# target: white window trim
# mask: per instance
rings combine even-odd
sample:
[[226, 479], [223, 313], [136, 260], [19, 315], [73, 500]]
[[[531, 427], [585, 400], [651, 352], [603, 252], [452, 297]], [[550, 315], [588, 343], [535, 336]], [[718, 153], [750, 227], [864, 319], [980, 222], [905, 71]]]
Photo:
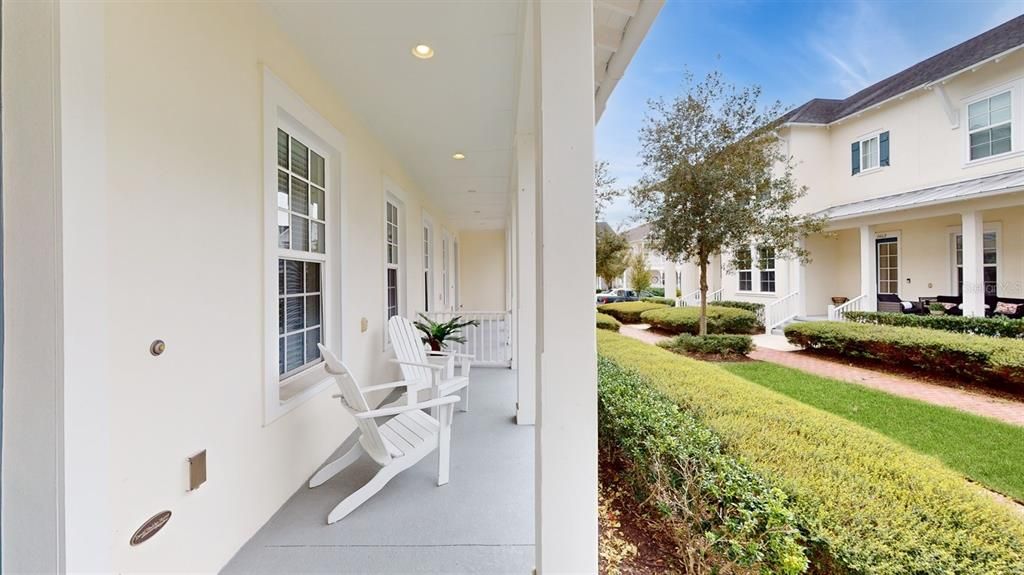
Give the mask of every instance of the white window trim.
[[[778, 265], [779, 261], [776, 251], [772, 247], [773, 253], [773, 268], [762, 268], [760, 264], [761, 262], [760, 246], [753, 251], [756, 251], [757, 277], [757, 285], [759, 293], [769, 293], [774, 294], [778, 292], [779, 274], [779, 269]], [[775, 286], [775, 290], [767, 291], [761, 289], [761, 273], [769, 271], [774, 273], [773, 279], [772, 281]]]
[[[962, 226], [949, 226], [947, 229], [947, 251], [948, 255], [947, 260], [949, 267], [948, 273], [949, 281], [949, 295], [956, 295], [957, 291], [957, 273], [955, 239], [957, 235], [962, 235]], [[997, 277], [997, 283], [1002, 276], [1003, 258], [1002, 241], [1003, 237], [1002, 222], [985, 222], [983, 225], [983, 233], [988, 232], [996, 232], [996, 256], [997, 260], [995, 265]]]
[[874, 251], [873, 259], [875, 290], [876, 295], [882, 293], [879, 289], [880, 278], [878, 273], [879, 269], [878, 254], [878, 240], [891, 239], [895, 239], [897, 246], [897, 294], [899, 293], [899, 289], [903, 284], [904, 278], [902, 269], [904, 257], [904, 253], [902, 247], [902, 242], [901, 231], [893, 231], [891, 232], [879, 232], [875, 234], [873, 251]]
[[450, 263], [452, 251], [451, 235], [447, 229], [442, 229], [441, 272], [442, 279], [441, 302], [442, 311], [451, 311], [451, 267]]
[[[423, 248], [429, 261], [429, 265], [420, 271], [426, 276], [425, 292], [423, 301], [428, 302], [428, 309], [423, 310], [425, 313], [436, 309], [434, 296], [436, 289], [436, 278], [435, 278], [437, 259], [436, 254], [436, 241], [435, 226], [433, 218], [424, 210], [421, 214], [421, 230], [425, 230], [428, 234], [425, 241], [426, 245], [421, 244], [421, 248]], [[421, 251], [421, 259], [424, 254]]]
[[[877, 129], [859, 136], [856, 140], [859, 146], [860, 160], [861, 167], [858, 173], [853, 175], [857, 177], [874, 173], [881, 171], [885, 166], [881, 166], [881, 158], [880, 135], [888, 130], [885, 129]], [[865, 169], [863, 165], [863, 157], [864, 143], [873, 139], [878, 139], [878, 164], [871, 168]], [[890, 155], [891, 157], [891, 148]]]
[[[772, 268], [775, 273], [775, 291], [768, 292], [760, 290], [760, 256], [758, 248], [753, 245], [746, 247], [750, 250], [751, 258], [751, 268], [735, 269], [737, 291], [735, 293], [748, 296], [763, 296], [767, 297], [776, 295], [779, 290], [779, 258], [777, 252], [775, 259], [775, 268]], [[738, 273], [742, 271], [751, 271], [751, 290], [740, 290], [740, 277]]]
[[398, 315], [406, 318], [407, 308], [407, 289], [408, 273], [407, 258], [408, 252], [407, 247], [407, 194], [385, 175], [383, 184], [384, 190], [382, 205], [381, 221], [382, 271], [381, 275], [383, 288], [381, 292], [383, 296], [382, 306], [383, 328], [382, 332], [384, 351], [392, 349], [387, 327], [388, 316], [387, 287], [387, 271], [392, 265], [387, 262], [387, 206], [390, 202], [398, 208], [398, 264], [393, 266], [397, 269], [398, 289]]
[[[326, 176], [325, 253], [323, 258], [322, 295], [322, 334], [324, 345], [344, 359], [341, 332], [345, 290], [340, 286], [346, 259], [345, 247], [341, 241], [344, 232], [342, 183], [345, 179], [345, 138], [331, 124], [311, 107], [268, 68], [263, 67], [263, 118], [264, 248], [264, 426], [268, 425], [329, 387], [334, 382], [323, 369], [322, 363], [312, 366], [281, 381], [278, 374], [278, 257], [297, 257], [301, 259], [314, 259], [314, 254], [278, 249], [277, 244], [277, 129], [283, 127], [317, 150], [325, 159]], [[296, 391], [285, 400], [281, 400], [281, 390], [285, 385]]]
[[[960, 123], [963, 128], [962, 144], [963, 148], [963, 167], [967, 168], [1024, 156], [1024, 136], [1022, 132], [1024, 124], [1021, 120], [1024, 116], [1024, 78], [1017, 78], [1007, 83], [975, 93], [961, 100]], [[1007, 91], [1011, 92], [1011, 151], [974, 160], [970, 159], [970, 136], [968, 106]]]

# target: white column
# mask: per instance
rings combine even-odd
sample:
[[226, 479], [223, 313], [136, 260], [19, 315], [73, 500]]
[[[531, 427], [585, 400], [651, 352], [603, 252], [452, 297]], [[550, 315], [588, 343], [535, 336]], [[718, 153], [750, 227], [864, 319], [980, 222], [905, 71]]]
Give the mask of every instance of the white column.
[[539, 199], [537, 207], [541, 241], [539, 317], [540, 374], [536, 437], [538, 454], [536, 500], [538, 574], [596, 573], [598, 569], [596, 349], [593, 324], [592, 279], [595, 270], [593, 174], [594, 122], [593, 6], [590, 0], [574, 2], [539, 2], [534, 5], [538, 58], [538, 135]]
[[516, 420], [519, 425], [533, 425], [535, 421], [538, 352], [537, 345], [537, 258], [536, 179], [535, 136], [531, 134], [518, 134], [516, 146], [517, 170], [517, 250], [516, 277], [518, 325], [516, 331], [518, 340], [517, 383], [518, 392]]
[[867, 296], [863, 308], [868, 311], [877, 311], [877, 292], [876, 271], [875, 238], [872, 226], [860, 226], [860, 261], [861, 294]]
[[985, 313], [983, 262], [983, 237], [984, 231], [983, 220], [981, 212], [972, 210], [962, 214], [963, 298], [962, 310], [964, 316], [976, 316], [983, 317]]
[[677, 285], [676, 276], [676, 266], [675, 262], [667, 261], [663, 269], [665, 297], [672, 299], [676, 298]]

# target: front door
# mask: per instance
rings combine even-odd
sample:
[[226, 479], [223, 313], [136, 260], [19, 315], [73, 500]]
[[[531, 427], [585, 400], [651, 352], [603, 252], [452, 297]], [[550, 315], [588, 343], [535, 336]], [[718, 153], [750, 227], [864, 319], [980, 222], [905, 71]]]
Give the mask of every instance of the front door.
[[899, 286], [899, 241], [897, 237], [876, 239], [876, 264], [877, 294], [897, 294]]

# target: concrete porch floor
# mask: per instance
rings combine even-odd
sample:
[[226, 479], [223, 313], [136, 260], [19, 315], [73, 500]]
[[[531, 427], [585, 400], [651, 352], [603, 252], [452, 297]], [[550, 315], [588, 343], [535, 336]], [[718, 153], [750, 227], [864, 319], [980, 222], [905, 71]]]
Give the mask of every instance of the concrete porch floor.
[[[472, 373], [471, 412], [456, 412], [452, 442], [452, 463], [450, 484], [436, 487], [436, 452], [397, 476], [380, 492], [340, 522], [327, 526], [326, 515], [337, 503], [368, 481], [378, 468], [366, 455], [333, 479], [314, 489], [300, 488], [223, 569], [222, 573], [530, 573], [534, 566], [534, 428], [514, 425], [515, 387], [514, 372], [506, 369], [475, 368]], [[339, 445], [341, 453], [357, 440], [354, 434]]]

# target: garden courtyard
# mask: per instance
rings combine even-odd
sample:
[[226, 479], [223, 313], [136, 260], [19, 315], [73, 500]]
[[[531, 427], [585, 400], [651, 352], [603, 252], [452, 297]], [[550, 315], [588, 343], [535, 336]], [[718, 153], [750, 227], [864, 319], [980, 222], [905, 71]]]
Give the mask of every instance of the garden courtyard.
[[708, 308], [708, 336], [697, 337], [698, 309], [654, 301], [609, 304], [598, 307], [600, 439], [602, 460], [602, 569], [608, 573], [700, 572], [743, 573], [1024, 573], [1024, 320], [902, 316], [867, 311], [844, 322], [806, 322], [787, 325], [783, 335], [764, 335], [755, 304], [719, 302]]

